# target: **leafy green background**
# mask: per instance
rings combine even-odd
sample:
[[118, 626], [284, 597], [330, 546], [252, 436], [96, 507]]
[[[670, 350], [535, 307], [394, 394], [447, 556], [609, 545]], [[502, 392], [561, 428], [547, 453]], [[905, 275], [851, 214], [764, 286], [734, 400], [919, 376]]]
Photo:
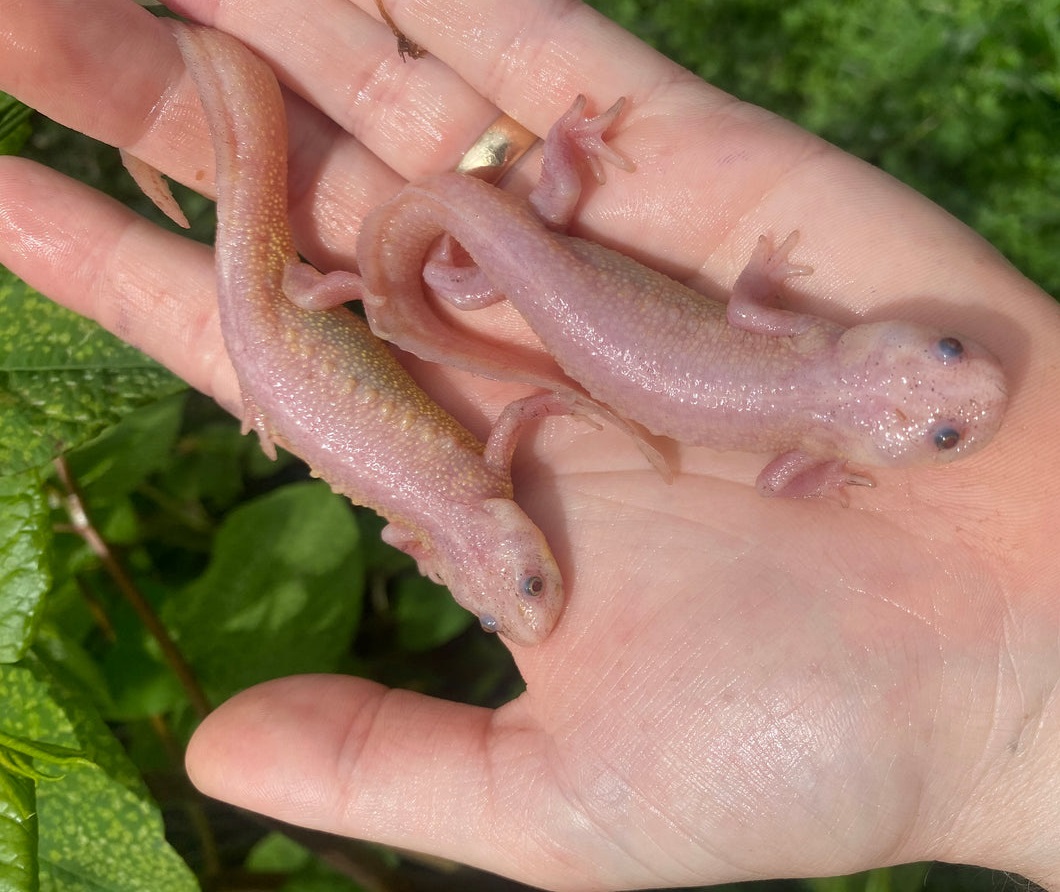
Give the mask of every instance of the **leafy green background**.
[[999, 247], [1023, 272], [1054, 296], [1060, 295], [1060, 152], [1060, 2], [1056, 0], [951, 0], [935, 3], [924, 0], [877, 0], [871, 3], [794, 0], [778, 4], [769, 0], [591, 0], [593, 5], [718, 87], [778, 113], [896, 176], [950, 211]]
[[[162, 890], [246, 888], [351, 892], [361, 889], [524, 889], [490, 875], [272, 824], [199, 798], [182, 777], [182, 747], [203, 708], [256, 681], [295, 671], [343, 671], [453, 699], [494, 706], [516, 695], [522, 685], [503, 646], [471, 627], [474, 621], [379, 540], [380, 519], [334, 497], [289, 457], [271, 465], [228, 417], [137, 352], [48, 302], [0, 269], [0, 862], [0, 888], [7, 890]], [[814, 0], [595, 0], [594, 5], [712, 83], [790, 118], [906, 181], [976, 228], [1049, 292], [1060, 292], [1060, 152], [1060, 0], [951, 0], [878, 0], [874, 5]], [[0, 96], [0, 152], [24, 151], [153, 214], [123, 174], [114, 152], [41, 120]], [[821, 892], [1026, 889], [1027, 883], [977, 868], [925, 863], [849, 877], [742, 884], [740, 892]], [[71, 525], [83, 505], [127, 578], [128, 586]], [[212, 222], [206, 202], [181, 194], [197, 235], [208, 239]], [[62, 476], [50, 462], [61, 452], [66, 457]], [[76, 499], [64, 478], [77, 481]]]

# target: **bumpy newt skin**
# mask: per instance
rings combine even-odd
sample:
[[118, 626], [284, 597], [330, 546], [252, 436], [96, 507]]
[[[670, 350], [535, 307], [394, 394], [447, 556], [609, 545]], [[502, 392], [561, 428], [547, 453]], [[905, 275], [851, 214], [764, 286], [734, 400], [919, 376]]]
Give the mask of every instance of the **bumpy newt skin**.
[[[558, 232], [571, 218], [580, 190], [575, 164], [582, 154], [602, 182], [599, 159], [629, 167], [601, 138], [619, 109], [584, 119], [581, 96], [545, 141], [542, 182], [526, 202], [472, 177], [447, 172], [410, 185], [366, 218], [357, 243], [368, 318], [375, 332], [418, 356], [500, 379], [517, 379], [562, 391], [580, 388], [618, 414], [684, 443], [776, 455], [759, 476], [758, 489], [763, 495], [820, 496], [852, 483], [872, 485], [871, 478], [847, 468], [847, 461], [866, 466], [917, 466], [948, 462], [982, 447], [999, 427], [1006, 402], [1005, 374], [983, 347], [949, 333], [902, 321], [845, 326], [769, 306], [787, 278], [812, 272], [786, 259], [798, 239], [795, 232], [778, 248], [763, 236], [726, 305], [706, 297], [617, 252]], [[436, 310], [427, 291], [467, 310], [505, 297], [519, 310], [563, 372], [539, 356], [484, 341]]]
[[[295, 306], [285, 294], [327, 278], [299, 262], [287, 219], [286, 119], [278, 86], [271, 70], [231, 36], [209, 29], [177, 25], [177, 40], [206, 111], [217, 154], [218, 223], [216, 243], [220, 320], [226, 346], [238, 376], [245, 407], [245, 426], [256, 429], [267, 452], [278, 442], [306, 460], [315, 473], [356, 503], [371, 507], [389, 520], [383, 538], [415, 557], [422, 572], [448, 585], [458, 602], [478, 615], [483, 626], [525, 646], [540, 642], [554, 626], [563, 605], [562, 581], [543, 535], [512, 500], [511, 480], [504, 461], [486, 462], [483, 445], [428, 398], [360, 319], [343, 308], [314, 313]], [[506, 458], [511, 450], [496, 445], [491, 452]]]

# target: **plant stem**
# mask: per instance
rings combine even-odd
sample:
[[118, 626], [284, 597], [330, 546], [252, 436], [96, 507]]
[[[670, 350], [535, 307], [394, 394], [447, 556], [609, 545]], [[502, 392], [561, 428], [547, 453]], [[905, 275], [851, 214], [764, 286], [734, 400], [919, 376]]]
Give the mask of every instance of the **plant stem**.
[[157, 643], [165, 660], [180, 682], [193, 709], [200, 718], [205, 718], [211, 710], [209, 702], [193, 671], [153, 608], [137, 587], [121, 561], [94, 525], [66, 459], [61, 457], [55, 460], [56, 471], [64, 489], [64, 504], [73, 529], [96, 555], [124, 598]]

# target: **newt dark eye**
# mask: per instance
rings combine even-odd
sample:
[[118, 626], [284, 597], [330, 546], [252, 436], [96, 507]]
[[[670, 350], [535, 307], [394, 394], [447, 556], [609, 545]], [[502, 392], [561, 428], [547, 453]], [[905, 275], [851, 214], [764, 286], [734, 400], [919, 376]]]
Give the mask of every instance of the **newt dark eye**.
[[545, 586], [544, 580], [539, 576], [533, 575], [524, 578], [520, 584], [521, 593], [525, 596], [535, 598], [539, 596], [543, 593]]
[[940, 451], [947, 451], [953, 449], [959, 444], [961, 437], [959, 432], [951, 427], [945, 427], [939, 429], [934, 436], [934, 441], [936, 448]]
[[960, 340], [954, 337], [944, 337], [937, 342], [936, 347], [939, 357], [944, 361], [955, 359], [961, 356], [965, 350]]

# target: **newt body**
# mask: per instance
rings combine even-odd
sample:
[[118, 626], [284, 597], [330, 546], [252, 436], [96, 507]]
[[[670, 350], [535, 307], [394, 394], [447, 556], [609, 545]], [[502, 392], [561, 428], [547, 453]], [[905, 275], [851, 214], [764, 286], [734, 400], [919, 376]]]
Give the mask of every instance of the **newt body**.
[[484, 445], [429, 399], [360, 318], [341, 307], [315, 313], [296, 306], [287, 296], [328, 279], [299, 261], [287, 218], [286, 121], [279, 87], [271, 70], [234, 38], [212, 29], [177, 25], [177, 40], [205, 108], [217, 156], [218, 220], [216, 246], [221, 327], [245, 403], [245, 427], [256, 429], [267, 453], [275, 441], [301, 457], [338, 492], [388, 518], [383, 538], [413, 556], [424, 574], [449, 586], [458, 602], [477, 615], [484, 627], [523, 645], [538, 643], [551, 631], [563, 606], [563, 584], [544, 536], [515, 503], [503, 444], [488, 453], [504, 459], [487, 461]]
[[[906, 321], [880, 322], [844, 327], [827, 320], [777, 309], [770, 304], [788, 277], [812, 272], [787, 261], [798, 235], [794, 233], [778, 248], [763, 236], [726, 304], [709, 298], [617, 252], [558, 231], [570, 221], [580, 190], [575, 163], [583, 155], [600, 172], [599, 159], [628, 166], [601, 138], [618, 110], [583, 119], [581, 97], [546, 140], [541, 182], [527, 202], [469, 176], [445, 172], [409, 186], [366, 218], [357, 243], [368, 319], [377, 334], [422, 357], [500, 379], [517, 379], [562, 391], [580, 389], [618, 415], [684, 443], [776, 455], [759, 476], [757, 489], [765, 495], [818, 496], [852, 483], [871, 484], [871, 478], [846, 466], [916, 466], [949, 462], [984, 446], [999, 426], [1006, 402], [1005, 374], [993, 356], [972, 341]], [[521, 313], [560, 368], [485, 341], [451, 324], [427, 299], [427, 289], [467, 310], [506, 298]]]

